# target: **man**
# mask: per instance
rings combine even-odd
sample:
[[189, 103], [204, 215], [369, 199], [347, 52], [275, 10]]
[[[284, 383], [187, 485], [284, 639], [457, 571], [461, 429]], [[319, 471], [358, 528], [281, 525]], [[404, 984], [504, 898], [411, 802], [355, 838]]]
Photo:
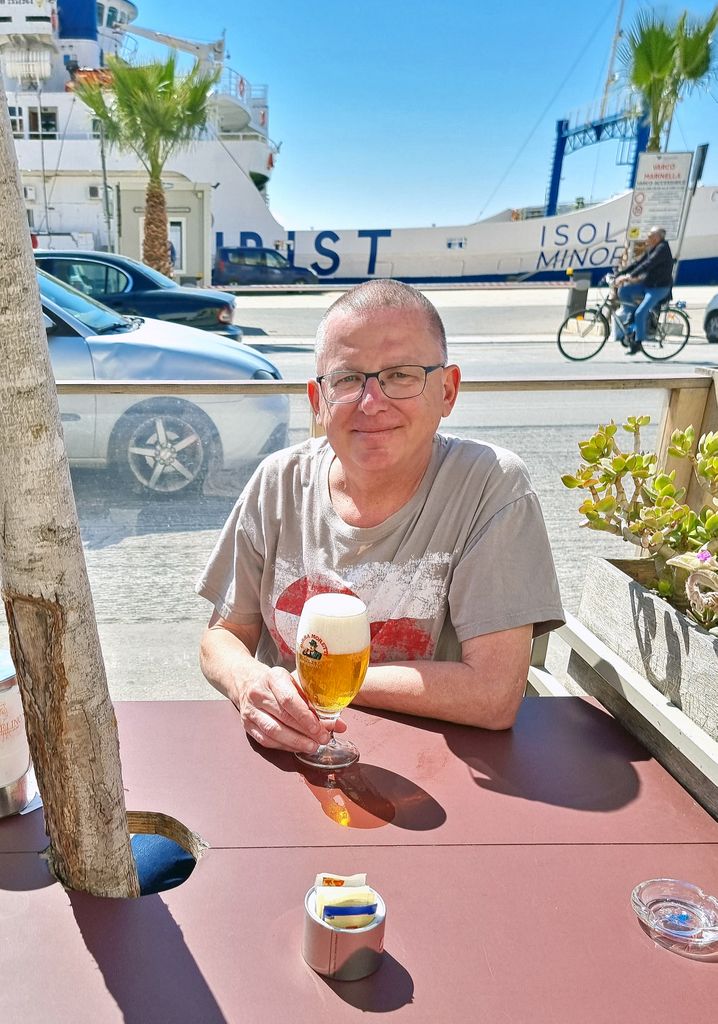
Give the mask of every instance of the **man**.
[[300, 693], [293, 674], [297, 622], [304, 600], [316, 592], [353, 592], [367, 604], [372, 630], [372, 660], [356, 703], [495, 729], [511, 727], [525, 689], [532, 637], [562, 622], [562, 609], [544, 523], [523, 464], [513, 453], [480, 443], [437, 435], [438, 423], [454, 408], [460, 381], [459, 367], [448, 363], [444, 329], [436, 309], [419, 291], [397, 282], [376, 280], [352, 288], [327, 311], [319, 327], [316, 345], [317, 378], [308, 382], [309, 401], [325, 436], [268, 457], [246, 487], [225, 526], [197, 589], [216, 606], [202, 642], [201, 665], [207, 680], [235, 703], [248, 734], [266, 747], [312, 752], [330, 737]]
[[[617, 277], [614, 283], [618, 290], [618, 298], [623, 302], [623, 308], [616, 318], [617, 338], [627, 345], [627, 354], [634, 355], [640, 350], [642, 342], [646, 339], [648, 319], [651, 310], [661, 303], [670, 293], [673, 282], [673, 258], [669, 243], [665, 240], [666, 230], [660, 227], [653, 227], [647, 237], [645, 253], [640, 259], [627, 266], [622, 274]], [[626, 330], [633, 317], [633, 333]]]

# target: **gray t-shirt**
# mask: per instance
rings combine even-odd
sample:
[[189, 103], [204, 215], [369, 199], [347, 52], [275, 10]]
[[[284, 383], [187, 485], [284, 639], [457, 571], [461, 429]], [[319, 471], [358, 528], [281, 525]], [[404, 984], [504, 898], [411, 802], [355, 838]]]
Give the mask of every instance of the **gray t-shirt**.
[[331, 505], [328, 477], [334, 454], [325, 438], [311, 440], [269, 456], [249, 481], [227, 521], [196, 589], [227, 622], [238, 624], [263, 624], [256, 657], [265, 664], [293, 668], [297, 624], [304, 601], [315, 593], [334, 591], [356, 594], [368, 607], [372, 637], [372, 662], [461, 659], [460, 643], [476, 636], [532, 623], [537, 636], [563, 623], [562, 606], [543, 517], [523, 463], [513, 452], [479, 442], [436, 434], [431, 460], [420, 486], [407, 505], [379, 525], [362, 529], [345, 524]]

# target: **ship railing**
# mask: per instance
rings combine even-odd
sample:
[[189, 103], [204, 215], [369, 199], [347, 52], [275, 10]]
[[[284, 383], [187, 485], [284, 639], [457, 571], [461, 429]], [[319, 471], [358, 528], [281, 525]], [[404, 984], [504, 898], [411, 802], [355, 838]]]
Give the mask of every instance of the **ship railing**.
[[268, 88], [267, 84], [254, 85], [245, 76], [231, 68], [225, 67], [215, 88], [217, 92], [235, 98], [249, 109], [253, 103], [267, 102]]

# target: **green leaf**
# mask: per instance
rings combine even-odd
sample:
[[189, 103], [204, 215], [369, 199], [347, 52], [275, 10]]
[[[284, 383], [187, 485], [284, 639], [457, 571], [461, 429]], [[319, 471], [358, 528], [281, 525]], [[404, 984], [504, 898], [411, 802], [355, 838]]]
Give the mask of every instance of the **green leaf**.
[[598, 448], [589, 442], [579, 443], [579, 449], [585, 461], [589, 463], [595, 463], [599, 458], [600, 453]]
[[588, 524], [590, 528], [601, 532], [613, 532], [613, 527], [606, 520], [599, 517], [595, 513], [588, 517]]

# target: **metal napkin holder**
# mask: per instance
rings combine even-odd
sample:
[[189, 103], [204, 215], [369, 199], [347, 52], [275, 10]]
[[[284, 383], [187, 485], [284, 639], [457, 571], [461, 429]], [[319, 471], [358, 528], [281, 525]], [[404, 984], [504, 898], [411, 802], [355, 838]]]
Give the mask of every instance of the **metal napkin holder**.
[[377, 911], [374, 920], [369, 924], [361, 928], [340, 929], [319, 918], [316, 912], [316, 891], [313, 885], [306, 894], [304, 902], [304, 926], [302, 948], [302, 956], [309, 966], [318, 973], [334, 980], [344, 981], [359, 980], [375, 972], [381, 965], [383, 950], [386, 910], [382, 897], [376, 892]]

